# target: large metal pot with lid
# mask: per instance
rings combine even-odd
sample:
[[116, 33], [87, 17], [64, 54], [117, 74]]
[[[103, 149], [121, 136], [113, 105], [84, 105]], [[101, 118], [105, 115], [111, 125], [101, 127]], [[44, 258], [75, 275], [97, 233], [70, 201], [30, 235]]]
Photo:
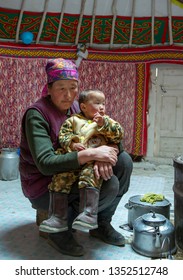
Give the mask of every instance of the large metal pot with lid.
[[176, 252], [175, 239], [175, 232], [173, 224], [164, 216], [160, 214], [155, 213], [150, 213], [142, 215], [134, 221], [133, 228], [133, 240], [131, 245], [134, 250], [138, 253], [142, 255], [155, 258], [159, 258], [174, 254]]
[[136, 219], [141, 216], [147, 213], [154, 212], [163, 215], [168, 219], [170, 218], [170, 209], [171, 203], [166, 199], [165, 198], [161, 201], [157, 201], [154, 203], [153, 204], [145, 202], [142, 202], [141, 199], [144, 196], [142, 195], [136, 195], [131, 197], [130, 196], [128, 203], [125, 204], [125, 208], [129, 209], [128, 210], [128, 224], [131, 229], [133, 229], [133, 224]]

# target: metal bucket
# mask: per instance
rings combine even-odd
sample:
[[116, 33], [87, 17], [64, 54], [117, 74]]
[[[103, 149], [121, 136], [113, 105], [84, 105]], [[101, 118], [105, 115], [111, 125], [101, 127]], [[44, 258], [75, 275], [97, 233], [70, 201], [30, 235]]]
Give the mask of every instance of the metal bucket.
[[183, 158], [179, 157], [173, 160], [174, 172], [174, 183], [173, 187], [174, 195], [174, 217], [175, 233], [175, 237], [177, 245], [180, 249], [183, 249]]
[[19, 160], [18, 149], [10, 148], [2, 148], [0, 154], [0, 180], [4, 180], [9, 181], [13, 180], [18, 179], [19, 175]]

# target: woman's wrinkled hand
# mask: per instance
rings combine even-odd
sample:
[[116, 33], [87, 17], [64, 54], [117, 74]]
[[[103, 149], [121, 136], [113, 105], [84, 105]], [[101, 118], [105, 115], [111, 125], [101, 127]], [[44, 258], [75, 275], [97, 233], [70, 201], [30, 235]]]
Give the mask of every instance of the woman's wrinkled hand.
[[110, 163], [101, 162], [97, 161], [96, 163], [95, 161], [94, 168], [94, 172], [95, 176], [97, 179], [101, 178], [107, 181], [108, 180], [112, 177], [113, 173], [112, 164]]
[[95, 161], [106, 162], [104, 163], [109, 163], [113, 166], [115, 166], [117, 161], [117, 159], [118, 149], [104, 145], [101, 146], [97, 148], [95, 148]]
[[[82, 165], [90, 161], [108, 163], [110, 164], [115, 167], [117, 160], [118, 149], [114, 147], [110, 147], [106, 145], [102, 145], [102, 146], [95, 148], [90, 148], [80, 151], [78, 151], [78, 161], [80, 165]], [[106, 172], [109, 174], [109, 171]], [[105, 173], [103, 172], [101, 171], [101, 173]], [[107, 169], [107, 167], [104, 168]], [[101, 168], [102, 170], [102, 167]], [[109, 170], [109, 167], [108, 168]]]

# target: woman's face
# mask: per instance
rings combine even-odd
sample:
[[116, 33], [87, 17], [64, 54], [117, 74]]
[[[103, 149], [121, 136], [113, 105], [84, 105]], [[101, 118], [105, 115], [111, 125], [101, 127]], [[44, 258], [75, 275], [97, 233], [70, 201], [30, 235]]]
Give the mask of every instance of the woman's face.
[[69, 109], [74, 101], [75, 98], [78, 93], [78, 82], [74, 80], [58, 80], [53, 83], [51, 87], [48, 88], [48, 93], [51, 97], [51, 99], [53, 103], [60, 111], [65, 112]]

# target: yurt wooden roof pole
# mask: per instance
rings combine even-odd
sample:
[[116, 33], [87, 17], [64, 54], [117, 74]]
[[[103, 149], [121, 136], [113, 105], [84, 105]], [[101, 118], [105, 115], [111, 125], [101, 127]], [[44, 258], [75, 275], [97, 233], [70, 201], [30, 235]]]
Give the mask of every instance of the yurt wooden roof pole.
[[77, 28], [77, 32], [75, 40], [75, 45], [78, 45], [79, 38], [81, 25], [84, 12], [84, 11], [86, 0], [82, 0], [81, 7], [80, 16]]
[[65, 9], [65, 5], [66, 1], [64, 0], [63, 1], [61, 9], [61, 13], [59, 23], [58, 30], [57, 30], [56, 45], [57, 45], [59, 41], [60, 34], [63, 18]]
[[36, 40], [36, 44], [40, 43], [39, 42], [42, 31], [44, 24], [48, 8], [48, 6], [49, 0], [45, 0], [44, 11], [41, 22], [38, 34]]
[[90, 42], [90, 46], [92, 46], [93, 42], [94, 27], [95, 23], [96, 10], [97, 4], [97, 0], [94, 0], [93, 8], [92, 19], [91, 29]]
[[25, 0], [22, 0], [20, 13], [17, 26], [16, 35], [16, 40], [15, 38], [16, 44], [19, 40], [19, 35], [21, 23], [23, 15], [25, 4]]
[[155, 8], [155, 0], [151, 0], [151, 15], [152, 19], [151, 24], [151, 43], [152, 47], [154, 44], [154, 24], [155, 20], [154, 22]]
[[133, 45], [132, 44], [133, 33], [134, 21], [135, 6], [135, 0], [132, 0], [132, 5], [131, 20], [130, 34], [129, 41], [129, 46]]
[[114, 34], [115, 28], [115, 24], [116, 20], [117, 12], [116, 8], [117, 0], [113, 0], [112, 7], [113, 16], [112, 25], [111, 35], [110, 42], [110, 48], [114, 47], [113, 46]]
[[171, 46], [173, 44], [173, 40], [172, 25], [172, 11], [171, 0], [167, 0], [168, 11], [169, 25], [169, 42]]

